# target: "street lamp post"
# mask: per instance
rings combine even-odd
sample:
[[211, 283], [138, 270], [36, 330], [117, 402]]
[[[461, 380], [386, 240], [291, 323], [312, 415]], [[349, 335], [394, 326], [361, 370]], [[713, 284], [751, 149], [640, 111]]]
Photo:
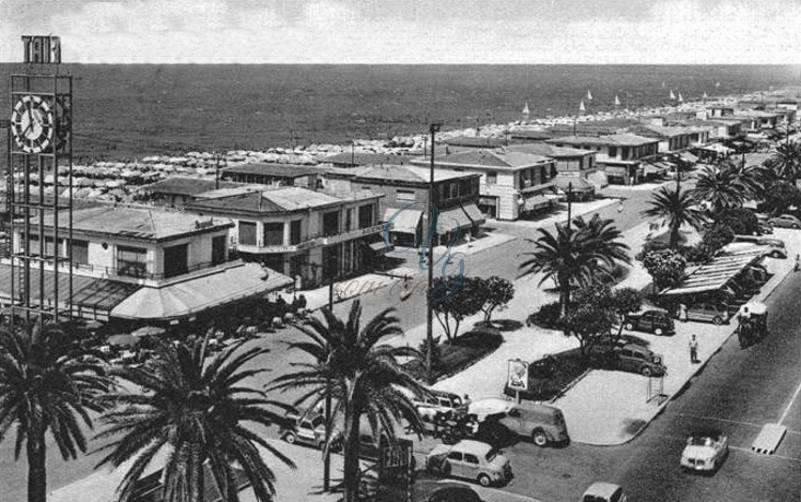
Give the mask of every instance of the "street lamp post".
[[429, 128], [430, 134], [430, 167], [428, 217], [429, 230], [432, 236], [431, 242], [429, 242], [428, 250], [428, 289], [426, 297], [427, 313], [426, 336], [427, 349], [426, 352], [426, 374], [429, 384], [433, 384], [433, 362], [432, 358], [433, 338], [433, 301], [432, 297], [433, 291], [433, 248], [436, 241], [436, 228], [433, 224], [434, 214], [434, 176], [435, 136], [441, 127], [441, 123], [431, 123]]

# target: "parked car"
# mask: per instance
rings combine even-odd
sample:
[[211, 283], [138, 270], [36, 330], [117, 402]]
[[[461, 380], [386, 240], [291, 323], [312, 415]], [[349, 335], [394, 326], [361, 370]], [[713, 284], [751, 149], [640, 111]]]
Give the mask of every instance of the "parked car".
[[413, 400], [419, 414], [424, 421], [432, 422], [437, 413], [454, 415], [466, 412], [464, 405], [460, 396], [447, 392], [435, 390], [430, 390], [430, 395], [420, 399]]
[[778, 216], [768, 219], [768, 223], [774, 227], [786, 228], [801, 229], [801, 220], [794, 216], [787, 214], [782, 215]]
[[627, 502], [627, 498], [621, 486], [612, 483], [604, 482], [595, 482], [587, 488], [581, 498], [581, 502]]
[[709, 429], [696, 432], [688, 438], [686, 445], [682, 453], [680, 463], [681, 467], [685, 470], [692, 471], [714, 472], [720, 465], [725, 457], [728, 453], [728, 438], [721, 431], [714, 429]]
[[[291, 426], [286, 428], [282, 427], [279, 431], [279, 437], [288, 443], [293, 444], [297, 443], [321, 449], [325, 446], [326, 433], [324, 416], [317, 413], [313, 413], [306, 416], [293, 414], [289, 416], [292, 422]], [[341, 444], [341, 440], [336, 436], [331, 444], [332, 451], [339, 451]]]
[[717, 255], [728, 256], [748, 254], [760, 254], [763, 256], [768, 256], [772, 258], [781, 259], [787, 258], [786, 249], [777, 247], [744, 242], [732, 242], [723, 247], [718, 251]]
[[735, 235], [735, 236], [732, 242], [748, 242], [759, 245], [766, 245], [778, 247], [782, 248], [786, 248], [785, 242], [781, 239], [768, 237], [747, 235]]
[[759, 221], [758, 224], [758, 233], [761, 235], [769, 235], [773, 234], [773, 227], [766, 221]]
[[649, 349], [641, 345], [633, 343], [627, 343], [622, 346], [614, 346], [604, 352], [598, 350], [594, 351], [594, 359], [601, 366], [605, 368], [639, 373], [645, 376], [658, 376], [666, 374], [666, 368], [663, 363], [663, 358]]
[[729, 309], [727, 304], [706, 301], [693, 304], [686, 310], [687, 320], [692, 321], [711, 322], [717, 325], [728, 323], [730, 318]]
[[510, 431], [515, 433], [519, 436], [530, 438], [536, 446], [543, 447], [550, 443], [565, 443], [569, 441], [567, 429], [563, 414], [557, 407], [534, 403], [514, 405], [498, 422]]
[[787, 253], [785, 245], [783, 241], [779, 239], [756, 236], [735, 236], [734, 240], [722, 249], [725, 249], [739, 246], [744, 249], [748, 245], [754, 246], [760, 248], [764, 248], [766, 252], [765, 254], [773, 258], [787, 258]]
[[429, 472], [440, 475], [474, 480], [483, 486], [508, 483], [512, 477], [511, 465], [508, 458], [488, 444], [472, 440], [463, 440], [453, 445], [441, 444], [437, 446], [426, 456], [426, 468]]
[[665, 335], [671, 335], [675, 333], [675, 328], [674, 321], [666, 311], [652, 309], [636, 313], [627, 314], [624, 326], [626, 330], [650, 332], [658, 336]]
[[466, 486], [450, 486], [438, 489], [427, 498], [425, 502], [483, 502], [479, 495], [472, 489]]

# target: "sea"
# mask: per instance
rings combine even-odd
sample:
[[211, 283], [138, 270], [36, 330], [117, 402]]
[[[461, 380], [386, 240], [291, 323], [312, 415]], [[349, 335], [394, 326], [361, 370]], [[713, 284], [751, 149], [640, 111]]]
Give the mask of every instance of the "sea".
[[[576, 114], [583, 98], [588, 113], [613, 109], [615, 96], [628, 108], [669, 104], [670, 90], [688, 100], [700, 99], [705, 91], [709, 96], [762, 91], [801, 84], [801, 66], [543, 65], [89, 65], [65, 64], [58, 66], [58, 73], [74, 75], [74, 151], [76, 160], [132, 160], [151, 154], [285, 147], [318, 143], [349, 143], [354, 139], [381, 139], [424, 132], [431, 121], [443, 122], [445, 128], [460, 129], [480, 124], [513, 122], [522, 118], [521, 110], [527, 102], [532, 118]], [[10, 110], [9, 75], [28, 71], [23, 64], [0, 64], [0, 109]]]

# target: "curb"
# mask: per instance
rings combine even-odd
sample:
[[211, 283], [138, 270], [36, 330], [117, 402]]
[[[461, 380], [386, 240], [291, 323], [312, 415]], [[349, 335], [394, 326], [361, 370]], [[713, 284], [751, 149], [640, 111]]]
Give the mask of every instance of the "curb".
[[[671, 402], [682, 394], [690, 384], [691, 380], [695, 378], [720, 351], [735, 333], [736, 329], [731, 331], [707, 359], [697, 366], [697, 368], [672, 395], [661, 404], [654, 415], [648, 419], [644, 425], [629, 437], [619, 442], [613, 443], [590, 443], [580, 442], [583, 444], [602, 447], [607, 446], [618, 446], [623, 445], [637, 438], [664, 410]], [[787, 278], [791, 277], [794, 272], [791, 268], [776, 284], [759, 300], [765, 302]]]
[[557, 400], [564, 396], [567, 392], [581, 380], [588, 375], [593, 368], [586, 368], [580, 375], [570, 382], [558, 393], [548, 401], [550, 404], [554, 404], [556, 400]]

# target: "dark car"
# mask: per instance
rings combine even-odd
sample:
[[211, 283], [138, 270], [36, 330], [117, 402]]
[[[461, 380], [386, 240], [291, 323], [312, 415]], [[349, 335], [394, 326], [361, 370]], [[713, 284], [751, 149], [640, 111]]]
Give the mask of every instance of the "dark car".
[[483, 502], [479, 495], [472, 489], [465, 486], [451, 486], [449, 487], [441, 488], [436, 491], [428, 498], [426, 502]]
[[675, 329], [674, 322], [667, 312], [658, 310], [647, 310], [642, 312], [630, 314], [626, 316], [625, 330], [633, 331], [633, 330], [653, 333], [658, 336], [665, 335], [671, 335], [675, 333]]
[[639, 373], [645, 376], [657, 376], [666, 374], [666, 368], [663, 363], [663, 358], [649, 349], [641, 345], [633, 343], [627, 343], [623, 345], [594, 346], [590, 353], [592, 359], [597, 366], [608, 369]]

